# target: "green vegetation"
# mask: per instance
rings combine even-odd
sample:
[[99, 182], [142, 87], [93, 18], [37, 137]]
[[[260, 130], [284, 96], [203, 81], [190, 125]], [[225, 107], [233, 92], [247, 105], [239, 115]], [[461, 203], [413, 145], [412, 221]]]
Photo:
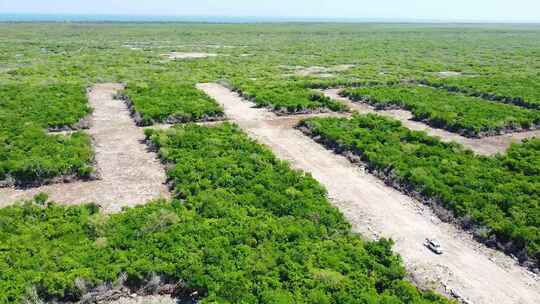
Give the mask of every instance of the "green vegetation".
[[540, 85], [538, 81], [539, 73], [530, 75], [522, 74], [496, 75], [439, 79], [435, 79], [425, 82], [431, 85], [447, 88], [448, 90], [461, 92], [491, 100], [518, 105], [527, 108], [536, 109], [540, 109]]
[[[16, 85], [50, 82], [60, 83], [73, 82], [89, 84], [103, 82], [123, 82], [134, 88], [144, 83], [171, 86], [175, 84], [190, 84], [223, 80], [228, 82], [260, 105], [270, 107], [279, 112], [296, 112], [315, 111], [319, 107], [340, 110], [341, 105], [314, 95], [308, 88], [367, 83], [395, 83], [424, 80], [452, 82], [489, 80], [493, 86], [515, 88], [515, 93], [503, 93], [512, 96], [528, 96], [538, 91], [534, 83], [540, 83], [540, 27], [533, 25], [470, 25], [354, 24], [145, 24], [1, 24], [0, 84], [8, 83]], [[177, 100], [158, 91], [150, 91], [144, 96], [149, 109], [145, 109], [153, 120], [166, 119], [178, 109], [169, 107], [180, 105]], [[216, 57], [192, 60], [167, 60], [165, 54], [172, 52], [193, 52], [216, 53]], [[291, 75], [291, 67], [326, 67], [334, 77], [327, 78], [316, 75]], [[182, 110], [179, 116], [209, 112], [216, 113], [213, 108], [189, 106], [187, 111]], [[463, 76], [442, 78], [437, 76], [442, 71], [462, 72]], [[350, 65], [348, 69], [332, 69], [341, 65]]]
[[[84, 98], [84, 88], [96, 83], [121, 82], [140, 93], [129, 93], [135, 102], [142, 98], [138, 111], [148, 122], [166, 120], [180, 111], [179, 117], [197, 120], [220, 112], [194, 91], [193, 83], [226, 81], [259, 104], [279, 112], [319, 111], [318, 107], [340, 110], [341, 106], [312, 93], [309, 88], [427, 81], [455, 86], [469, 94], [509, 96], [531, 104], [538, 101], [540, 77], [540, 25], [352, 24], [164, 24], [52, 23], [3, 23], [0, 28], [0, 181], [13, 174], [23, 183], [69, 174], [86, 175], [91, 157], [89, 138], [83, 134], [49, 136], [44, 130], [75, 124], [89, 112]], [[175, 273], [175, 258], [182, 259], [192, 251], [196, 253], [193, 261], [179, 263], [177, 275], [186, 263], [198, 281], [190, 285], [209, 289], [210, 298], [236, 299], [237, 295], [227, 295], [245, 282], [242, 272], [219, 279], [205, 279], [234, 263], [214, 258], [214, 252], [204, 253], [198, 246], [209, 240], [209, 236], [196, 243], [200, 234], [231, 236], [226, 229], [243, 228], [244, 220], [221, 229], [202, 225], [199, 217], [191, 226], [173, 225], [179, 235], [156, 231], [148, 238], [140, 237], [150, 214], [173, 210], [181, 220], [197, 212], [191, 205], [157, 203], [113, 216], [106, 223], [126, 232], [126, 244], [113, 237], [123, 238], [124, 233], [107, 227], [103, 232], [94, 232], [93, 224], [85, 226], [86, 221], [99, 219], [91, 207], [69, 208], [14, 207], [0, 211], [3, 221], [14, 218], [13, 224], [1, 226], [0, 261], [1, 292], [19, 298], [31, 284], [45, 285], [56, 294], [80, 275], [92, 282], [116, 278], [121, 271], [140, 274], [140, 268]], [[532, 182], [538, 174], [534, 141], [512, 148], [508, 155], [497, 158], [479, 158], [454, 146], [434, 144], [440, 151], [428, 145], [386, 145], [387, 135], [372, 138], [370, 161], [381, 159], [380, 167], [399, 150], [423, 153], [421, 167], [416, 170], [419, 185], [429, 185], [423, 171], [452, 201], [445, 203], [460, 214], [468, 214], [489, 230], [476, 233], [492, 240], [489, 236], [498, 235], [502, 247], [516, 246], [515, 253], [527, 245], [530, 258], [538, 251], [538, 241], [537, 183]], [[301, 274], [286, 281], [269, 269], [272, 280], [250, 278], [250, 296], [266, 288], [278, 291], [271, 295], [278, 303], [283, 291], [283, 302], [316, 289], [310, 280], [298, 284], [312, 269], [295, 270], [296, 264], [287, 264], [284, 274]], [[364, 285], [368, 293], [374, 285], [378, 292], [393, 293], [385, 284], [375, 285], [387, 268], [377, 261], [371, 269], [336, 252], [346, 267], [378, 277]], [[350, 69], [331, 72], [332, 77], [290, 75], [292, 71], [283, 67], [335, 67], [341, 65], [353, 65]], [[163, 55], [174, 51], [217, 53], [216, 57], [193, 60], [168, 60]], [[467, 121], [476, 132], [507, 127], [505, 119], [478, 119], [480, 127]], [[176, 256], [158, 260], [156, 268], [145, 265], [157, 253], [146, 251], [161, 245], [172, 249], [157, 252]], [[250, 215], [254, 195], [246, 195], [246, 201], [231, 200], [238, 212]], [[459, 161], [469, 162], [472, 171], [453, 177], [440, 168], [456, 165], [458, 174], [465, 170]], [[309, 245], [308, 256], [297, 263], [308, 263], [312, 248], [323, 248], [318, 235]], [[265, 232], [264, 241], [275, 235], [264, 224], [250, 230]], [[21, 255], [20, 274], [8, 267]], [[329, 282], [340, 277], [330, 272], [319, 276]], [[347, 274], [347, 285], [350, 273], [333, 266], [339, 262], [333, 261], [328, 269]], [[208, 225], [220, 225], [222, 220], [205, 216]], [[244, 251], [223, 246], [226, 256]], [[308, 233], [311, 226], [296, 226], [299, 234]], [[349, 250], [349, 244], [341, 240], [336, 250]], [[452, 77], [440, 77], [443, 71], [461, 72]], [[111, 241], [113, 249], [93, 249]], [[327, 288], [333, 299], [337, 299], [338, 289]], [[173, 242], [155, 241], [160, 236], [173, 238]], [[99, 255], [108, 256], [114, 255], [111, 261], [98, 260]], [[208, 198], [228, 207], [228, 200]], [[208, 185], [215, 177], [200, 180], [201, 185]], [[292, 247], [287, 255], [299, 259], [292, 253], [299, 247]], [[350, 296], [360, 285], [352, 284]], [[35, 261], [21, 258], [30, 253]], [[49, 240], [57, 240], [57, 248], [50, 245]], [[32, 240], [45, 245], [31, 247]], [[162, 148], [163, 154], [178, 149]], [[204, 200], [193, 198], [195, 207]], [[275, 230], [289, 229], [280, 223]], [[432, 152], [435, 164], [428, 162]], [[410, 171], [416, 165], [406, 162]], [[258, 262], [266, 257], [262, 250]], [[504, 242], [506, 234], [513, 243]], [[400, 152], [396, 157], [409, 157]], [[142, 256], [141, 266], [135, 262]], [[174, 216], [165, 216], [174, 222]]]
[[423, 121], [434, 127], [446, 129], [453, 132], [457, 132], [470, 137], [474, 137], [497, 134], [513, 130], [528, 129], [540, 125], [540, 112], [521, 108], [516, 106], [490, 102], [482, 99], [444, 91], [429, 87], [415, 86], [374, 86], [348, 89], [344, 90], [344, 95], [348, 96], [355, 100], [365, 101], [379, 108], [398, 107], [411, 111], [415, 119]]
[[0, 179], [3, 185], [17, 185], [24, 186], [42, 183], [60, 176], [74, 175], [80, 178], [89, 178], [93, 171], [91, 164], [93, 157], [89, 136], [79, 132], [75, 133], [70, 136], [50, 135], [46, 133], [46, 129], [60, 129], [64, 127], [76, 126], [81, 119], [90, 113], [86, 100], [84, 87], [65, 83], [47, 85], [6, 85], [0, 86]]
[[302, 82], [277, 81], [277, 82], [260, 83], [248, 82], [233, 87], [238, 91], [246, 98], [251, 100], [259, 106], [264, 107], [268, 107], [278, 113], [284, 114], [297, 113], [306, 113], [323, 110], [342, 111], [346, 111], [347, 107], [341, 103], [334, 101], [320, 93], [315, 92], [306, 87]]
[[224, 115], [223, 110], [215, 101], [199, 90], [195, 88], [194, 84], [168, 83], [153, 82], [149, 83], [133, 84], [128, 85], [124, 93], [132, 103], [133, 110], [138, 124], [144, 126], [151, 125], [157, 122], [166, 123], [172, 123], [219, 119]]
[[392, 182], [394, 186], [410, 194], [418, 193], [426, 202], [441, 205], [453, 213], [465, 227], [472, 229], [475, 235], [490, 245], [495, 246], [514, 254], [523, 262], [527, 262], [531, 266], [537, 267], [540, 260], [540, 162], [540, 139], [533, 139], [519, 145], [513, 145], [506, 156], [480, 157], [454, 143], [445, 143], [422, 132], [408, 130], [397, 121], [376, 115], [355, 116], [351, 119], [333, 118], [315, 118], [306, 120], [303, 124], [305, 130], [313, 136], [320, 136], [325, 144], [332, 147], [354, 152], [368, 165], [370, 170], [376, 172]]
[[[140, 284], [155, 273], [174, 281], [183, 280], [188, 290], [198, 290], [206, 303], [449, 303], [444, 299], [430, 292], [420, 292], [404, 279], [405, 272], [398, 257], [392, 254], [390, 241], [367, 242], [350, 233], [350, 227], [343, 217], [327, 200], [325, 190], [311, 177], [290, 169], [286, 163], [276, 159], [269, 150], [249, 139], [235, 125], [226, 124], [213, 128], [188, 125], [161, 132], [149, 130], [147, 134], [158, 148], [163, 160], [172, 164], [168, 175], [174, 186], [176, 199], [172, 202], [157, 202], [131, 209], [105, 218], [94, 205], [75, 207], [62, 207], [52, 204], [43, 207], [32, 203], [0, 209], [0, 303], [18, 302], [33, 290], [44, 299], [59, 298], [77, 300], [86, 289], [106, 281], [114, 281], [124, 272], [127, 276], [127, 282], [133, 285]], [[47, 198], [40, 198], [35, 201], [42, 203]]]

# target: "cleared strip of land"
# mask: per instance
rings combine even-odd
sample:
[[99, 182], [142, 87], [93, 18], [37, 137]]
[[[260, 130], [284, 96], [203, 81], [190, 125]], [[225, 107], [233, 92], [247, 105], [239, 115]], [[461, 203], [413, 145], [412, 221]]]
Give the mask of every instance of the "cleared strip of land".
[[0, 189], [0, 207], [22, 200], [31, 198], [35, 195], [42, 192], [47, 193], [51, 200], [59, 203], [74, 204], [93, 202], [102, 206], [105, 212], [119, 212], [122, 207], [145, 203], [150, 200], [169, 196], [164, 169], [154, 153], [148, 151], [144, 141], [145, 137], [142, 129], [135, 125], [125, 104], [121, 100], [116, 100], [112, 97], [123, 87], [119, 84], [100, 84], [93, 87], [88, 93], [89, 103], [94, 109], [91, 121], [91, 126], [88, 132], [93, 138], [96, 162], [100, 179], [92, 182], [79, 182], [60, 184], [54, 184], [26, 190], [14, 189]]
[[352, 109], [364, 114], [373, 113], [393, 118], [402, 122], [405, 127], [414, 130], [424, 131], [430, 135], [435, 136], [446, 142], [455, 142], [459, 143], [478, 154], [485, 155], [493, 155], [497, 153], [504, 153], [512, 143], [516, 143], [528, 138], [536, 137], [540, 137], [540, 130], [534, 130], [487, 137], [477, 139], [475, 138], [468, 138], [455, 133], [449, 132], [442, 129], [434, 128], [422, 122], [414, 121], [413, 116], [409, 111], [403, 110], [384, 110], [378, 111], [373, 107], [365, 103], [351, 101], [350, 99], [339, 95], [340, 89], [329, 89], [322, 92], [328, 97], [340, 101], [346, 104]]
[[[293, 129], [291, 123], [283, 123], [267, 110], [254, 108], [254, 104], [246, 101], [223, 86], [216, 84], [201, 84], [197, 86], [224, 106], [226, 115], [237, 123], [251, 136], [272, 148], [278, 157], [288, 160], [297, 168], [310, 173], [328, 189], [329, 195], [334, 203], [345, 215], [353, 226], [354, 230], [368, 237], [390, 237], [396, 241], [395, 249], [402, 257], [412, 277], [420, 286], [437, 289], [448, 294], [455, 294], [476, 304], [507, 303], [537, 303], [540, 298], [540, 284], [534, 276], [514, 263], [511, 259], [472, 240], [468, 235], [449, 224], [441, 223], [430, 210], [416, 201], [386, 185], [373, 176], [364, 172], [343, 157], [335, 154], [303, 135], [300, 131]], [[445, 253], [440, 256], [433, 254], [422, 245], [426, 237], [438, 239], [445, 248]]]
[[180, 303], [179, 301], [169, 296], [132, 296], [134, 297], [125, 298], [121, 298], [117, 300], [111, 302], [108, 304], [175, 304]]
[[[268, 123], [269, 123], [281, 126], [289, 126], [292, 128], [298, 124], [301, 120], [312, 117], [350, 117], [349, 113], [318, 113], [314, 114], [303, 114], [284, 116], [278, 116], [271, 118], [266, 119]], [[155, 124], [153, 125], [142, 128], [147, 129], [152, 129], [165, 130], [171, 128], [177, 124]], [[202, 126], [207, 126], [209, 127], [219, 125], [228, 120], [219, 120], [221, 121], [199, 122], [193, 123]]]

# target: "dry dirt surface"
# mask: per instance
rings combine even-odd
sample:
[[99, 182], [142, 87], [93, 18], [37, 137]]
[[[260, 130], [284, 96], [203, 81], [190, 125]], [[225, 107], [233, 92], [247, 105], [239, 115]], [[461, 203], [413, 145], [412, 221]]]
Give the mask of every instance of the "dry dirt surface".
[[406, 127], [413, 130], [424, 131], [431, 136], [435, 136], [446, 142], [455, 142], [459, 143], [478, 154], [483, 155], [493, 155], [497, 153], [505, 153], [512, 143], [518, 143], [525, 139], [535, 137], [540, 137], [540, 130], [536, 130], [512, 133], [502, 135], [486, 137], [478, 139], [474, 138], [468, 138], [455, 133], [449, 132], [442, 129], [434, 128], [424, 123], [413, 120], [413, 116], [409, 111], [403, 110], [384, 110], [378, 111], [373, 107], [365, 103], [359, 102], [354, 102], [347, 98], [339, 95], [340, 89], [330, 89], [322, 91], [326, 96], [335, 100], [341, 101], [347, 105], [352, 109], [357, 111], [362, 114], [375, 113], [399, 120]]
[[122, 298], [112, 302], [102, 303], [105, 304], [175, 304], [179, 302], [175, 299], [168, 296], [134, 296], [132, 297]]
[[438, 76], [443, 78], [454, 77], [458, 77], [464, 75], [460, 72], [452, 71], [442, 71], [437, 73]]
[[[264, 109], [258, 109], [251, 103], [241, 98], [237, 94], [218, 84], [201, 84], [197, 86], [223, 105], [227, 116], [244, 129], [249, 135], [270, 147], [278, 157], [290, 161], [294, 167], [308, 172], [328, 189], [330, 199], [344, 214], [353, 226], [353, 230], [369, 238], [389, 237], [396, 241], [395, 249], [402, 257], [411, 277], [420, 287], [436, 289], [448, 295], [453, 295], [476, 304], [513, 304], [520, 303], [527, 304], [540, 303], [540, 283], [534, 275], [514, 263], [510, 258], [499, 252], [491, 250], [471, 239], [469, 235], [451, 225], [443, 223], [427, 208], [418, 202], [386, 185], [357, 166], [352, 164], [344, 157], [337, 155], [321, 146], [291, 127], [290, 123], [280, 123], [275, 116]], [[445, 253], [439, 256], [434, 254], [422, 245], [427, 237], [439, 240], [444, 247]]]
[[136, 127], [124, 102], [113, 98], [114, 94], [123, 88], [121, 84], [100, 84], [93, 87], [88, 94], [89, 102], [94, 110], [91, 120], [91, 127], [87, 131], [93, 139], [97, 169], [100, 179], [96, 181], [55, 184], [24, 190], [8, 188], [0, 189], [0, 208], [20, 200], [29, 199], [41, 192], [47, 193], [52, 201], [67, 204], [76, 204], [93, 202], [102, 206], [105, 212], [119, 212], [123, 206], [132, 206], [145, 203], [150, 200], [160, 198], [167, 198], [169, 194], [166, 184], [165, 172], [156, 155], [148, 151], [144, 141], [145, 137], [142, 128]]
[[218, 56], [217, 54], [211, 53], [191, 52], [173, 52], [168, 54], [164, 54], [167, 58], [172, 60], [181, 59], [198, 59]]
[[329, 67], [315, 66], [303, 67], [305, 66], [279, 66], [285, 70], [294, 72], [295, 73], [284, 74], [285, 77], [299, 76], [303, 77], [314, 76], [321, 78], [330, 78], [335, 77], [335, 73], [339, 73], [344, 72], [356, 66], [355, 65], [349, 64], [345, 64], [339, 65]]

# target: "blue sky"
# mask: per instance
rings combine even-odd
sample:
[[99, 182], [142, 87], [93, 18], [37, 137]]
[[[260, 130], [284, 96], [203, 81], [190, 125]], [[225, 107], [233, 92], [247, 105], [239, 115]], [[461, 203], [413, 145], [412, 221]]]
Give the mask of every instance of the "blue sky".
[[0, 13], [78, 14], [164, 15], [194, 16], [251, 16], [274, 17], [310, 17], [353, 18], [377, 18], [405, 20], [409, 19], [503, 21], [533, 21], [540, 22], [540, 0], [369, 0], [218, 0], [88, 0], [0, 0]]

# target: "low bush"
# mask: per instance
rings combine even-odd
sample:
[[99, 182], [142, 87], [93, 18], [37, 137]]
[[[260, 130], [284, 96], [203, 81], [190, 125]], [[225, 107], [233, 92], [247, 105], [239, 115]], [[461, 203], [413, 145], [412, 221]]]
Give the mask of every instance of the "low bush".
[[271, 81], [269, 82], [244, 82], [238, 85], [234, 85], [235, 90], [239, 91], [242, 95], [262, 107], [268, 107], [277, 112], [283, 114], [308, 113], [313, 112], [330, 110], [339, 112], [349, 110], [346, 106], [340, 102], [334, 101], [320, 93], [318, 93], [309, 88], [303, 83], [298, 83], [290, 81]]
[[124, 93], [132, 104], [133, 110], [136, 114], [138, 124], [146, 126], [156, 123], [170, 123], [215, 120], [222, 118], [224, 114], [222, 107], [192, 84], [177, 84], [168, 82], [166, 83], [151, 82], [153, 83], [135, 84], [131, 84], [127, 86]]
[[499, 248], [515, 255], [523, 262], [532, 268], [538, 268], [540, 259], [540, 174], [540, 139], [533, 139], [512, 146], [506, 155], [491, 157], [478, 156], [454, 143], [445, 143], [422, 132], [414, 131], [405, 128], [397, 121], [377, 115], [357, 116], [351, 119], [331, 118], [315, 118], [304, 121], [302, 126], [308, 133], [334, 148], [354, 152], [375, 172], [397, 188], [413, 195], [418, 195], [427, 202], [436, 202], [452, 212], [456, 219], [475, 232], [477, 237], [491, 246]]
[[51, 203], [44, 207], [29, 203], [0, 210], [0, 303], [19, 302], [27, 296], [36, 295], [46, 300], [59, 299], [77, 300], [89, 288], [124, 277], [130, 287], [139, 286], [155, 274], [177, 283], [185, 290], [196, 291], [205, 303], [449, 303], [445, 299], [431, 292], [421, 292], [404, 279], [405, 273], [400, 258], [391, 252], [392, 242], [387, 240], [372, 242], [364, 241], [350, 232], [350, 227], [338, 210], [329, 205], [324, 188], [308, 175], [290, 169], [286, 163], [276, 159], [269, 150], [249, 139], [235, 125], [226, 124], [212, 128], [188, 125], [162, 132], [146, 131], [164, 161], [170, 163], [168, 176], [174, 188], [173, 203], [162, 201], [125, 210], [121, 213], [105, 217], [92, 205], [76, 207], [61, 207]]
[[482, 99], [449, 92], [429, 87], [413, 86], [375, 86], [346, 89], [343, 94], [353, 99], [367, 102], [379, 108], [398, 107], [411, 111], [415, 119], [423, 121], [437, 128], [443, 128], [453, 132], [457, 132], [470, 137], [474, 137], [504, 133], [515, 130], [535, 128], [540, 124], [540, 112], [521, 108], [516, 106], [490, 102]]
[[47, 134], [45, 130], [73, 126], [91, 112], [86, 100], [84, 87], [80, 85], [68, 84], [56, 84], [52, 85], [7, 85], [0, 87], [0, 184], [5, 185], [20, 185], [24, 186], [42, 183], [57, 177], [71, 175], [81, 178], [88, 178], [93, 173], [92, 164], [93, 156], [90, 137], [80, 132], [68, 136]]
[[454, 77], [439, 79], [433, 79], [425, 80], [424, 82], [431, 85], [445, 88], [451, 91], [459, 91], [473, 96], [477, 96], [485, 99], [507, 103], [527, 108], [540, 110], [540, 79], [538, 74], [529, 75], [522, 73], [518, 74], [497, 74], [488, 76], [466, 77]]

